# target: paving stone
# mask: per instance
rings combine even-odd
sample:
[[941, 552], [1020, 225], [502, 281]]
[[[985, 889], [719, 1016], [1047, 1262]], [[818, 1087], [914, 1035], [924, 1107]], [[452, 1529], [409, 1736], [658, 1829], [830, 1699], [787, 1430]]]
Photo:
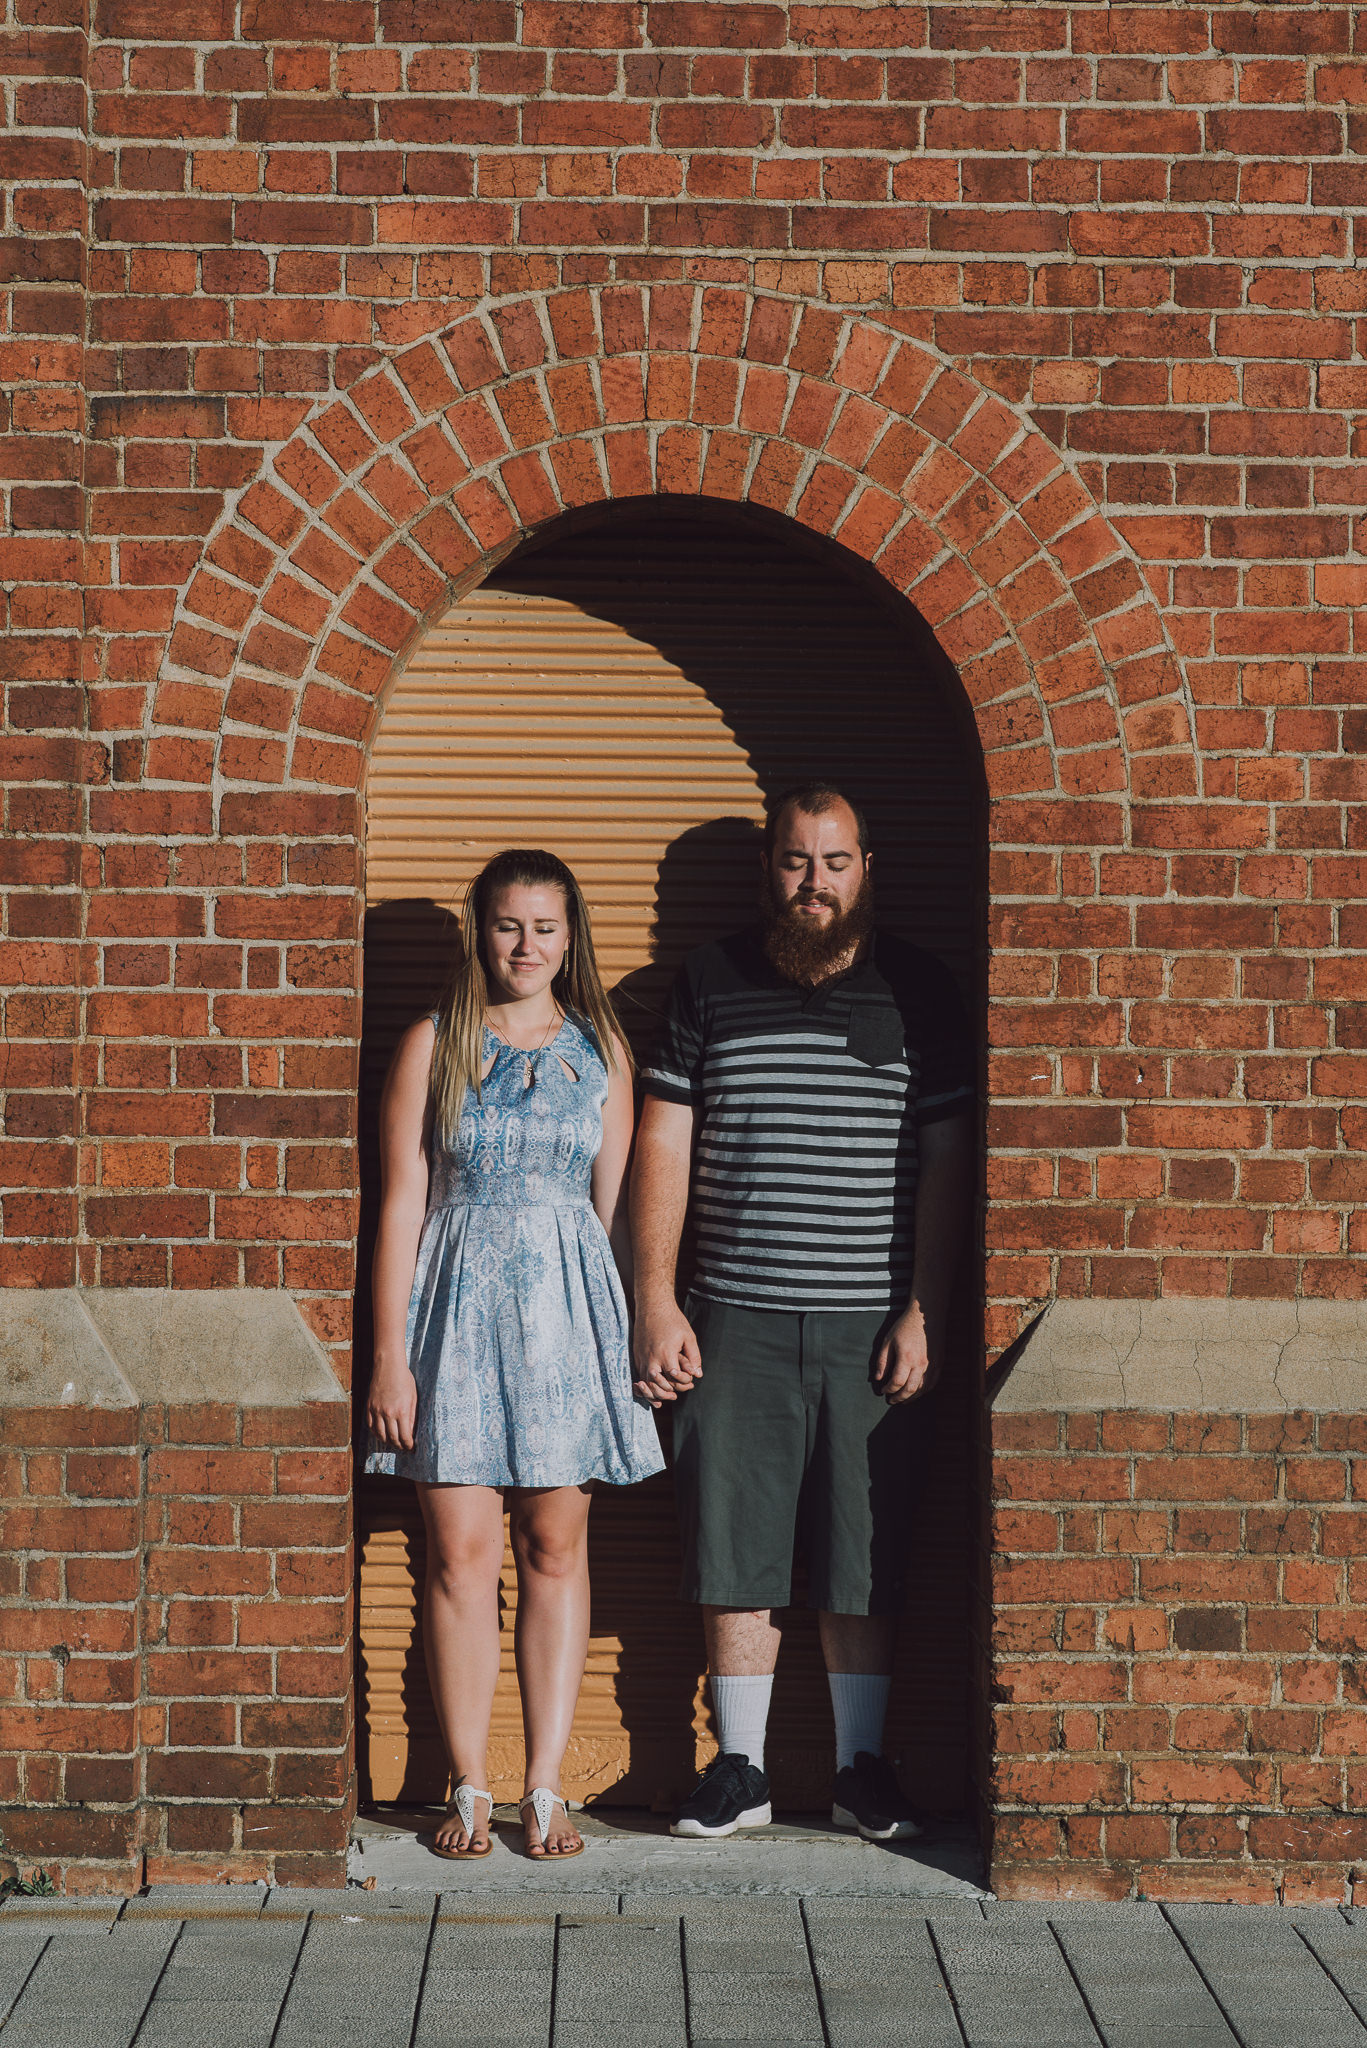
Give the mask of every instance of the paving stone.
[[278, 2002], [206, 2001], [154, 2009], [137, 2033], [135, 2048], [271, 2048], [279, 2011]]
[[1365, 2048], [1367, 2030], [1297, 1930], [1296, 1915], [1272, 1907], [1172, 1906], [1166, 1912], [1246, 2048]]
[[[1103, 1924], [1110, 1927], [1165, 1926], [1162, 1910], [1158, 1903], [1132, 1900], [1111, 1902], [1081, 1900], [989, 1901], [982, 1902], [982, 1916], [987, 1925], [1060, 1925], [1075, 1921], [1088, 1925]], [[944, 1906], [937, 1900], [932, 1908], [937, 1919], [943, 1916]]]
[[544, 2048], [550, 2037], [557, 1922], [553, 1913], [518, 1913], [516, 1901], [503, 1900], [505, 1911], [500, 1915], [448, 1912], [439, 1917], [433, 1932], [414, 2038], [414, 2048], [446, 2048], [458, 2041], [462, 2048], [476, 2040], [506, 2048]]
[[962, 2037], [929, 1933], [925, 1911], [893, 1906], [881, 1899], [860, 1902], [813, 1900], [804, 1905], [812, 1956], [831, 2048], [960, 2048]]
[[43, 1952], [49, 1937], [46, 1933], [20, 1923], [13, 1930], [0, 1926], [0, 2026], [4, 2023]]
[[431, 1925], [407, 1913], [315, 1917], [310, 1921], [273, 2048], [337, 2048], [338, 2041], [362, 2041], [366, 2048], [409, 2048]]
[[177, 1919], [254, 1920], [259, 1918], [268, 1895], [267, 1887], [254, 1885], [167, 1885], [151, 1887], [146, 1893], [126, 1901], [122, 1918], [125, 1923], [148, 1919]]
[[188, 1921], [165, 1969], [138, 2036], [138, 2048], [181, 2048], [201, 2039], [217, 2048], [269, 2048], [304, 1936], [303, 1922], [281, 1920], [273, 1924], [232, 1918], [217, 1923]]
[[262, 1910], [262, 1919], [318, 1917], [324, 1919], [359, 1920], [405, 1918], [430, 1924], [438, 1896], [434, 1890], [399, 1889], [369, 1892], [351, 1887], [328, 1889], [281, 1887], [269, 1892]]
[[179, 1931], [177, 1924], [163, 1921], [110, 1929], [66, 1926], [52, 1935], [4, 2027], [4, 2048], [129, 2048]]
[[911, 1915], [919, 1919], [926, 1919], [932, 1912], [937, 1919], [962, 1916], [974, 1924], [981, 1924], [986, 1911], [996, 1902], [976, 1897], [926, 1899], [908, 1896], [900, 1899], [881, 1895], [821, 1895], [818, 1899], [804, 1899], [804, 1909], [809, 1912], [818, 1902], [823, 1920], [833, 1920], [842, 1916], [863, 1919], [871, 1909]]
[[553, 2048], [591, 2048], [629, 2042], [636, 2048], [687, 2048], [688, 2030], [679, 1917], [644, 1911], [636, 1916], [561, 1918], [557, 1952]]
[[1359, 1909], [1336, 1906], [1282, 1908], [1283, 1917], [1302, 1934], [1323, 1934], [1332, 1939], [1344, 1941], [1357, 1948], [1367, 1948], [1367, 1915]]
[[683, 1919], [683, 1955], [692, 2047], [721, 2042], [808, 2044], [818, 2048], [824, 2037], [799, 1900], [777, 1896], [737, 1900], [683, 1895], [674, 1900], [642, 1894], [623, 1896], [624, 1917], [651, 1917], [671, 1911]]
[[1293, 1925], [1362, 2020], [1367, 2021], [1367, 1914], [1344, 1915], [1333, 1908], [1299, 1909], [1293, 1916]]
[[558, 1918], [618, 1918], [619, 1898], [615, 1892], [552, 1892], [533, 1895], [499, 1892], [487, 1895], [442, 1893], [439, 1897], [438, 1923], [469, 1918], [505, 1920], [511, 1925], [526, 1922], [553, 1922]]
[[1233, 2048], [1236, 2039], [1190, 1957], [1157, 1908], [1140, 1908], [1112, 1920], [1063, 1914], [1053, 1920], [1057, 1940], [1068, 1959], [1107, 2048], [1149, 2048], [1160, 2039], [1164, 2048]]
[[1099, 2037], [1048, 1922], [1025, 1917], [999, 1919], [991, 1925], [933, 1913], [928, 1917], [969, 2048], [1058, 2048], [1096, 2048]]
[[0, 1907], [0, 1928], [12, 1921], [65, 1924], [75, 1921], [93, 1926], [112, 1927], [129, 1902], [120, 1894], [44, 1897], [12, 1897]]

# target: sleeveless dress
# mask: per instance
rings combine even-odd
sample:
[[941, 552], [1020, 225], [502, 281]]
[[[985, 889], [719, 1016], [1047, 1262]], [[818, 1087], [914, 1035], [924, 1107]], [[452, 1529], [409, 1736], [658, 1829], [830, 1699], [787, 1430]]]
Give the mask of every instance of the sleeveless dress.
[[600, 1147], [609, 1076], [595, 1041], [574, 1017], [569, 1017], [534, 1062], [534, 1086], [526, 1086], [528, 1054], [485, 1032], [484, 1058], [494, 1060], [478, 1098], [467, 1090], [452, 1146], [433, 1136], [428, 1201], [407, 1320], [407, 1356], [419, 1389], [413, 1451], [372, 1448], [365, 1470], [423, 1482], [528, 1487], [637, 1482], [664, 1468], [653, 1416], [632, 1395], [625, 1300], [606, 1234], [590, 1202], [590, 1172]]

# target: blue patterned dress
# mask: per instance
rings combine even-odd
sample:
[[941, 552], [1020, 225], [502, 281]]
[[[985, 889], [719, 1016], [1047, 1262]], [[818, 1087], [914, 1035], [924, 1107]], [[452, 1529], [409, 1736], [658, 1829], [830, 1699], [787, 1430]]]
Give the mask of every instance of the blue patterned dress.
[[664, 1467], [653, 1418], [632, 1396], [625, 1300], [605, 1231], [590, 1203], [590, 1173], [600, 1147], [609, 1076], [595, 1041], [571, 1016], [536, 1060], [534, 1086], [526, 1086], [528, 1055], [485, 1032], [485, 1058], [495, 1056], [479, 1097], [467, 1090], [454, 1145], [433, 1138], [428, 1201], [407, 1320], [407, 1350], [419, 1397], [414, 1451], [372, 1449], [365, 1469], [423, 1482], [540, 1488], [602, 1481], [634, 1484]]

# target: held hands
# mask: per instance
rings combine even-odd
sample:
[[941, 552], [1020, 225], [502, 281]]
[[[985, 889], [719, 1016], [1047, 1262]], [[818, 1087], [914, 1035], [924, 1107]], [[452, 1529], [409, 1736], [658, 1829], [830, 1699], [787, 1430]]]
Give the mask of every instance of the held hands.
[[891, 1406], [907, 1402], [932, 1389], [940, 1376], [942, 1357], [942, 1341], [938, 1325], [932, 1335], [919, 1303], [914, 1301], [888, 1331], [875, 1357], [873, 1383], [875, 1390], [883, 1394]]
[[688, 1391], [702, 1372], [700, 1353], [695, 1334], [672, 1296], [637, 1307], [633, 1338], [637, 1397], [656, 1408]]
[[384, 1367], [377, 1365], [372, 1375], [367, 1404], [367, 1423], [380, 1447], [409, 1451], [414, 1448], [418, 1395], [416, 1381], [406, 1364]]

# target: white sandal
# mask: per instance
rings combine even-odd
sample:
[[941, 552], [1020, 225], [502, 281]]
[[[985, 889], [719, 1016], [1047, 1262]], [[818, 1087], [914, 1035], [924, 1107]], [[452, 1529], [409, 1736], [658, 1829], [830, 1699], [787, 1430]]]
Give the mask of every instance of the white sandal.
[[[526, 1853], [533, 1860], [568, 1860], [582, 1853], [585, 1845], [581, 1836], [578, 1846], [572, 1849], [561, 1849], [551, 1852], [547, 1846], [547, 1832], [557, 1805], [568, 1815], [568, 1809], [564, 1799], [549, 1788], [533, 1788], [519, 1803], [519, 1815], [530, 1804], [540, 1837], [540, 1851], [535, 1853], [529, 1846]], [[523, 1822], [525, 1836], [527, 1823]]]
[[491, 1854], [492, 1842], [489, 1838], [481, 1849], [473, 1846], [475, 1827], [475, 1800], [484, 1800], [488, 1807], [487, 1821], [491, 1822], [494, 1803], [490, 1792], [462, 1784], [455, 1789], [453, 1798], [447, 1808], [447, 1818], [453, 1813], [466, 1832], [466, 1846], [449, 1848], [438, 1845], [434, 1839], [432, 1853], [449, 1860], [477, 1860]]

